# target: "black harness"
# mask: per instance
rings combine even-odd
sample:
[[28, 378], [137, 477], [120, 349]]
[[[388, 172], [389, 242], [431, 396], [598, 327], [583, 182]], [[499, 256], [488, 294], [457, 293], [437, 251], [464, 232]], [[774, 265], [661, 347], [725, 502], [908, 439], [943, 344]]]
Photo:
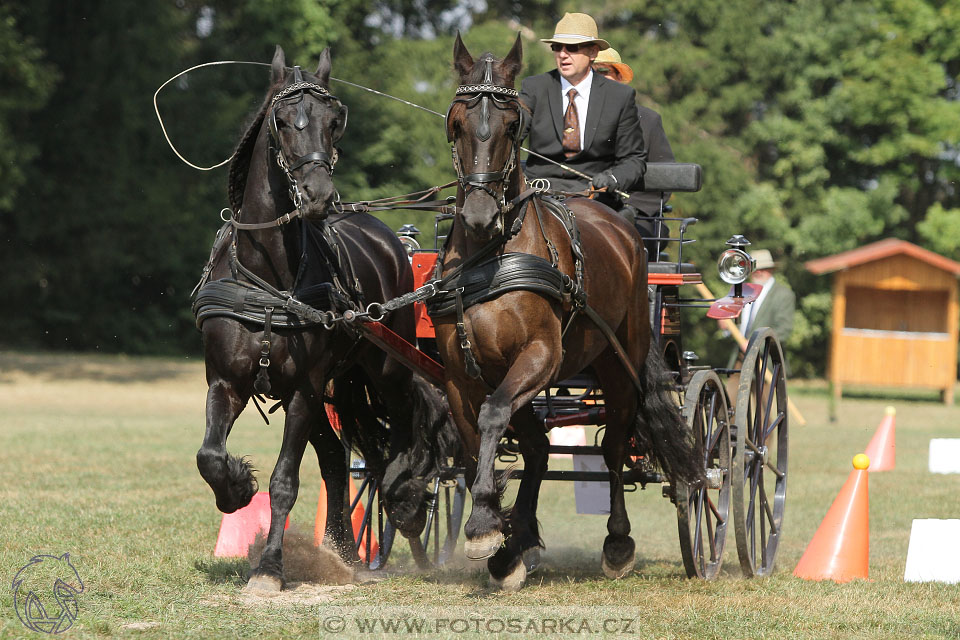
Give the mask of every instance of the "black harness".
[[[582, 256], [575, 216], [565, 205], [534, 190], [527, 190], [509, 203], [509, 209], [520, 206], [520, 211], [509, 232], [495, 238], [444, 277], [440, 278], [445, 254], [445, 246], [438, 257], [436, 269], [434, 295], [427, 300], [427, 312], [433, 318], [457, 313], [456, 328], [467, 374], [475, 379], [482, 375], [466, 331], [464, 316], [468, 307], [494, 299], [510, 291], [530, 291], [554, 300], [573, 309], [562, 332], [563, 337], [581, 309], [587, 308], [583, 279]], [[515, 252], [496, 254], [508, 240], [520, 232], [527, 212], [530, 208], [534, 210], [540, 230], [551, 256], [551, 261], [531, 254]], [[559, 255], [553, 243], [546, 235], [542, 220], [546, 211], [560, 219], [570, 239], [575, 265], [575, 279], [558, 269]]]
[[[505, 199], [506, 181], [514, 170], [527, 113], [519, 101], [519, 93], [514, 89], [494, 84], [492, 66], [495, 59], [490, 53], [484, 55], [477, 61], [485, 64], [484, 81], [480, 84], [459, 86], [446, 114], [447, 138], [452, 145], [452, 157], [454, 167], [457, 173], [459, 186], [464, 190], [465, 197], [478, 188], [487, 193], [499, 203], [501, 215], [505, 213], [507, 203]], [[490, 138], [491, 132], [489, 121], [491, 104], [498, 109], [516, 109], [520, 119], [515, 133], [511, 140], [511, 148], [504, 166], [500, 171], [491, 172], [467, 173], [456, 147], [450, 120], [450, 112], [455, 104], [464, 104], [468, 110], [480, 106], [480, 123], [476, 132], [477, 137], [484, 141]], [[492, 188], [490, 184], [499, 185], [499, 193]]]
[[[340, 107], [343, 120], [333, 133], [334, 142], [342, 135], [346, 122], [346, 107], [323, 86], [304, 81], [299, 67], [294, 67], [294, 82], [281, 90], [273, 97], [266, 118], [270, 134], [271, 152], [288, 181], [290, 197], [297, 209], [267, 223], [241, 223], [233, 214], [218, 233], [207, 264], [194, 291], [192, 308], [198, 329], [210, 317], [225, 317], [263, 327], [261, 346], [260, 369], [254, 384], [256, 393], [268, 395], [271, 387], [267, 373], [270, 362], [273, 328], [304, 329], [320, 326], [331, 331], [336, 317], [345, 311], [363, 308], [363, 294], [346, 250], [334, 225], [327, 221], [317, 225], [302, 219], [302, 197], [293, 172], [305, 167], [308, 172], [320, 166], [331, 174], [338, 158], [335, 146], [332, 155], [322, 151], [311, 152], [288, 163], [278, 132], [276, 110], [279, 105], [289, 103], [298, 105], [293, 126], [299, 131], [310, 124], [303, 100], [307, 92], [324, 99], [332, 100]], [[301, 252], [299, 268], [290, 291], [277, 289], [242, 264], [237, 255], [237, 231], [274, 228], [291, 222], [300, 217]], [[213, 281], [209, 279], [215, 263], [226, 250], [228, 254], [231, 277]]]

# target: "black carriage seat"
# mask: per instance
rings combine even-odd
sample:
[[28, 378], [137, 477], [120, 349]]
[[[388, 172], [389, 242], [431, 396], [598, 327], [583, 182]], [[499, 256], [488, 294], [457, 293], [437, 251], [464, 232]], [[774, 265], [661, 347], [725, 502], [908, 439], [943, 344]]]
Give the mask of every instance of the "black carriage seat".
[[[648, 163], [639, 190], [647, 192], [661, 192], [661, 203], [664, 215], [672, 211], [672, 206], [663, 204], [664, 195], [670, 192], [696, 192], [702, 188], [702, 167], [697, 163]], [[669, 230], [664, 227], [660, 238], [644, 237], [647, 250], [653, 252], [657, 250], [652, 247], [659, 246], [661, 252], [659, 256], [650, 256], [649, 273], [696, 273], [691, 264], [685, 264], [677, 267], [676, 263], [667, 262], [668, 256], [664, 250], [669, 242]], [[638, 224], [638, 229], [643, 236], [645, 230]], [[662, 243], [655, 245], [650, 242], [658, 240]]]
[[695, 192], [700, 190], [702, 186], [702, 168], [699, 164], [691, 163], [647, 163], [645, 172], [640, 190], [648, 192]]

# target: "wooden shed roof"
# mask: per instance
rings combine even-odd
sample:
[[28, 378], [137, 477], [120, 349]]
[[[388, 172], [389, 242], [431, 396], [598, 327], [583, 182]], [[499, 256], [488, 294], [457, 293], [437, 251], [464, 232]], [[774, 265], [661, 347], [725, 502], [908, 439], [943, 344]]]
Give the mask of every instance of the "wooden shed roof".
[[901, 254], [905, 254], [955, 275], [960, 275], [960, 263], [906, 241], [894, 238], [888, 238], [859, 248], [806, 262], [805, 267], [810, 271], [818, 275], [828, 273]]

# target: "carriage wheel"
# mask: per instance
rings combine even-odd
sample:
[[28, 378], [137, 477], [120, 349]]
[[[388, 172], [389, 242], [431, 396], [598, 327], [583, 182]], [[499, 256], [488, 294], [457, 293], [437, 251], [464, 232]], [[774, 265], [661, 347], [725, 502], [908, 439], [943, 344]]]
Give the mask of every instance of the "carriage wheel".
[[734, 522], [741, 569], [746, 577], [769, 575], [772, 571], [781, 535], [786, 489], [788, 452], [788, 423], [786, 382], [782, 349], [770, 328], [763, 328], [751, 337], [743, 362], [737, 397], [734, 422], [733, 497], [734, 503]]
[[395, 529], [386, 516], [385, 509], [381, 499], [380, 479], [373, 472], [351, 471], [352, 478], [362, 479], [355, 496], [350, 500], [348, 514], [354, 514], [358, 505], [362, 504], [362, 515], [359, 530], [354, 527], [354, 538], [355, 548], [364, 566], [371, 570], [383, 569], [391, 552], [395, 535]]
[[442, 567], [454, 554], [462, 525], [466, 494], [466, 484], [463, 476], [458, 476], [450, 480], [442, 480], [438, 477], [434, 479], [431, 485], [431, 497], [427, 506], [427, 520], [424, 531], [419, 538], [408, 539], [413, 557], [421, 571]]
[[681, 549], [684, 565], [689, 578], [713, 579], [718, 575], [722, 560], [729, 513], [731, 481], [731, 437], [725, 390], [716, 372], [701, 370], [694, 375], [687, 389], [682, 414], [687, 425], [694, 435], [705, 473], [705, 482], [692, 485], [678, 481], [676, 488], [676, 501]]

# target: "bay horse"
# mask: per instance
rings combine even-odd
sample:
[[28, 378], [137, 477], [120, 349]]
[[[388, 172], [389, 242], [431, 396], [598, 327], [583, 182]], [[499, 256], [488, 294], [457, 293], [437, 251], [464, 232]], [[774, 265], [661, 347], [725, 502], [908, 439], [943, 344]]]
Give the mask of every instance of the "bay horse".
[[[530, 401], [550, 385], [592, 367], [603, 390], [607, 423], [601, 447], [610, 475], [610, 514], [600, 563], [606, 575], [615, 578], [627, 575], [635, 564], [635, 550], [624, 500], [623, 470], [631, 445], [657, 463], [670, 481], [698, 481], [702, 476], [693, 442], [670, 395], [673, 385], [657, 350], [651, 348], [646, 259], [640, 235], [610, 208], [586, 198], [568, 198], [564, 207], [554, 207], [538, 191], [526, 189], [518, 154], [529, 112], [513, 87], [523, 59], [520, 36], [504, 60], [485, 52], [475, 61], [457, 34], [453, 53], [460, 86], [447, 114], [446, 127], [458, 175], [457, 214], [440, 259], [440, 294], [430, 302], [440, 353], [445, 364], [447, 397], [460, 434], [473, 506], [464, 530], [466, 555], [473, 559], [487, 558], [492, 585], [507, 590], [519, 589], [539, 559], [540, 540], [536, 516], [538, 490], [547, 467], [549, 443], [542, 423], [536, 418]], [[508, 429], [512, 429], [525, 465], [513, 510], [500, 512], [501, 483], [495, 474], [496, 449]]]
[[[229, 171], [229, 196], [233, 214], [219, 234], [192, 306], [202, 333], [208, 386], [205, 436], [196, 457], [199, 472], [213, 490], [218, 508], [227, 514], [249, 504], [258, 487], [248, 460], [227, 454], [226, 440], [236, 419], [253, 395], [269, 396], [283, 406], [285, 414], [282, 444], [270, 482], [271, 524], [259, 566], [252, 571], [248, 587], [274, 591], [283, 588], [282, 538], [286, 519], [298, 495], [300, 463], [308, 442], [314, 446], [327, 492], [326, 541], [346, 560], [358, 560], [343, 503], [348, 475], [345, 449], [329, 422], [325, 408], [327, 383], [334, 377], [333, 398], [345, 433], [382, 480], [382, 494], [388, 515], [401, 534], [416, 539], [426, 520], [427, 477], [433, 474], [449, 415], [441, 392], [367, 342], [336, 317], [347, 309], [361, 310], [370, 302], [383, 302], [412, 290], [413, 278], [405, 250], [394, 232], [368, 213], [338, 213], [332, 175], [338, 155], [335, 145], [345, 130], [347, 109], [329, 90], [330, 52], [325, 48], [314, 73], [286, 67], [284, 51], [278, 45], [271, 66], [271, 84], [262, 106], [238, 146]], [[407, 307], [390, 313], [382, 322], [407, 340], [415, 340], [414, 309]]]

